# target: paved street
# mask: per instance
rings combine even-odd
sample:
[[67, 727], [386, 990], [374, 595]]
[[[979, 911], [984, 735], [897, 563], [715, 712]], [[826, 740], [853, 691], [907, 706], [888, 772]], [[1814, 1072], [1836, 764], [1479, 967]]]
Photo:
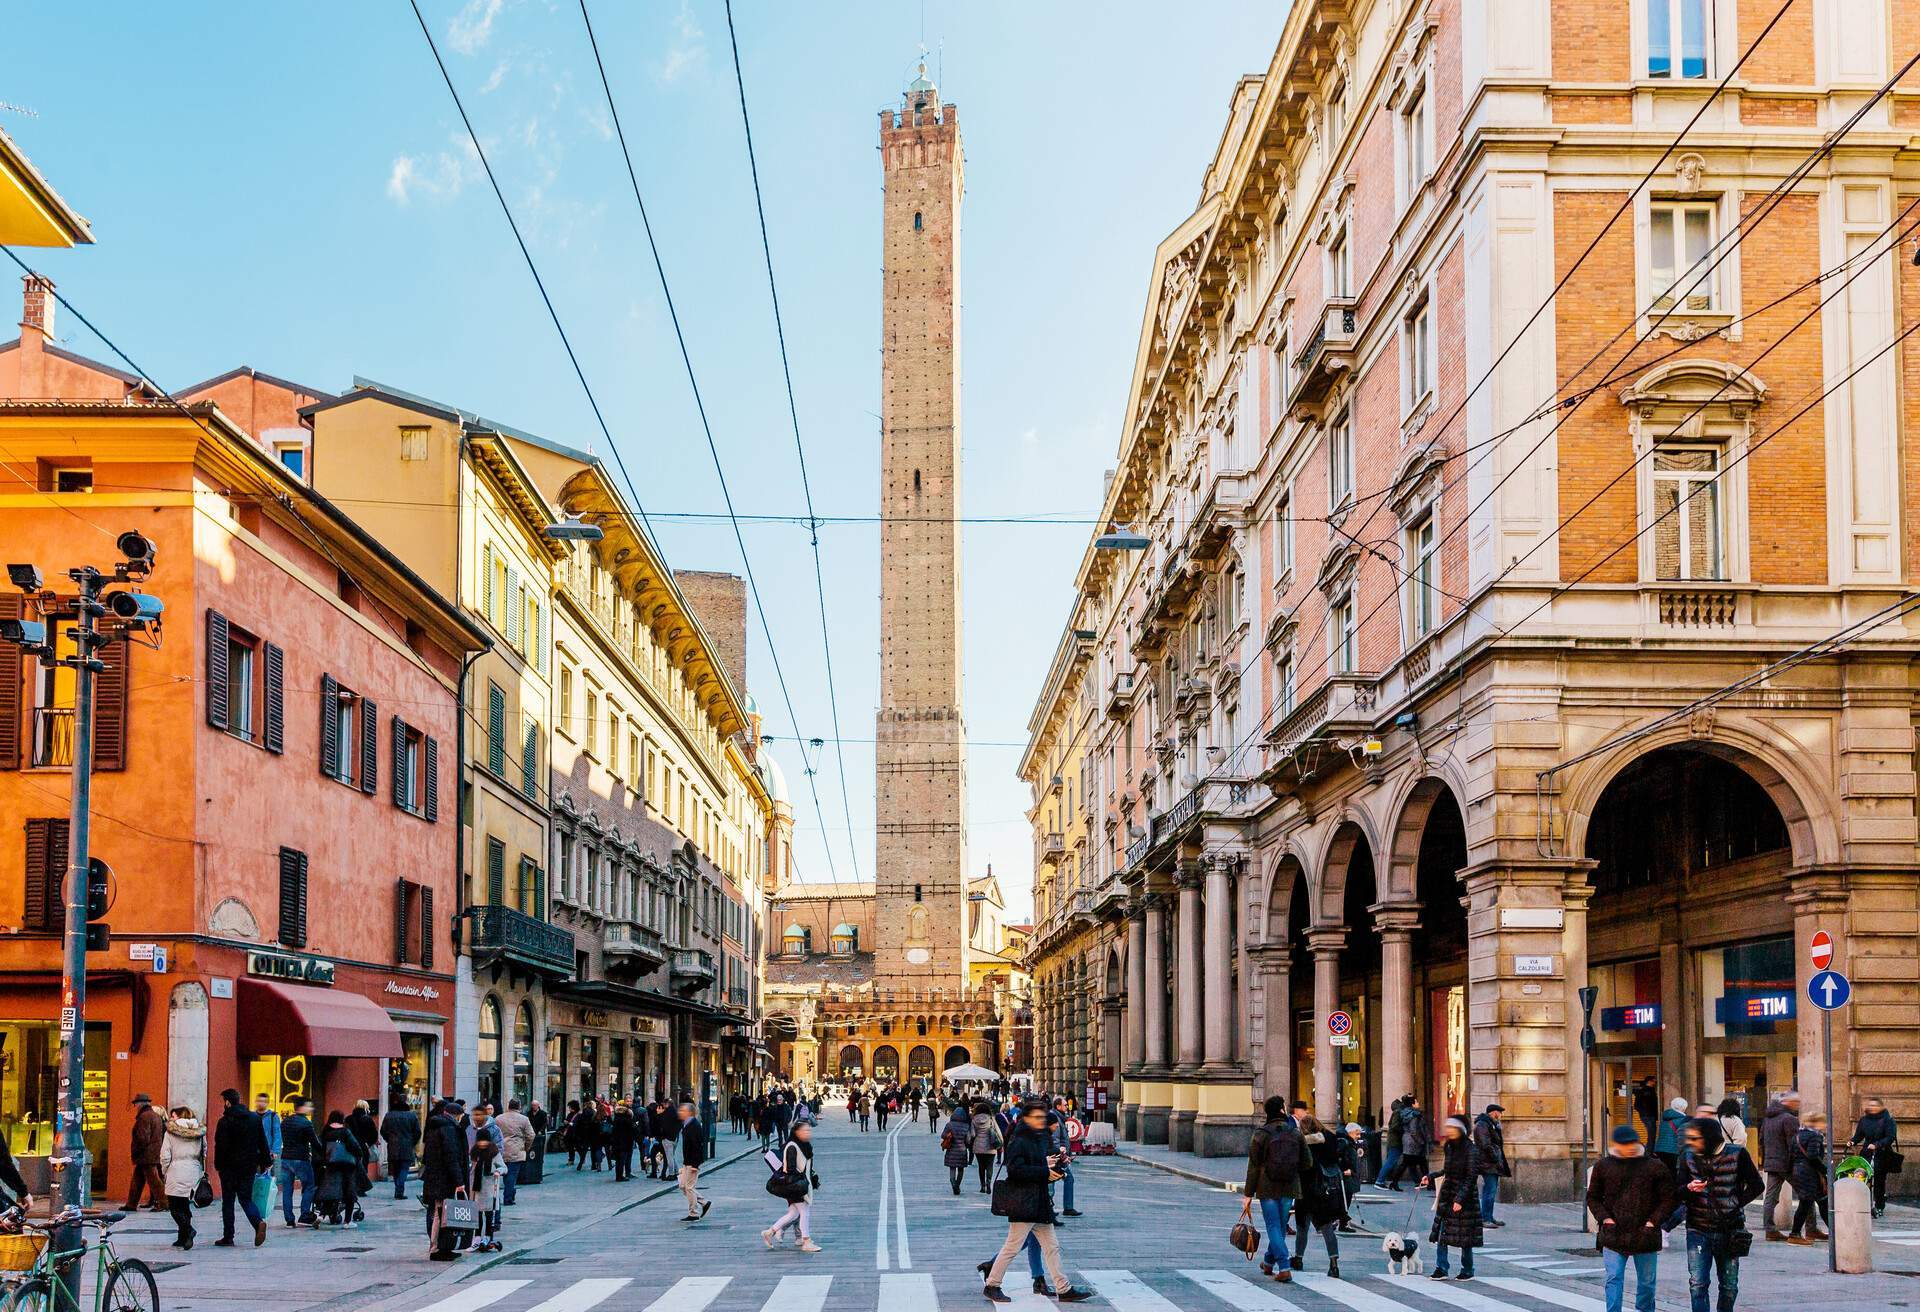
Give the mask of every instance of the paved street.
[[[351, 1232], [289, 1233], [276, 1220], [267, 1248], [213, 1249], [219, 1211], [199, 1213], [203, 1237], [187, 1261], [166, 1265], [159, 1279], [168, 1312], [233, 1312], [260, 1307], [265, 1290], [287, 1312], [813, 1312], [910, 1312], [984, 1307], [974, 1263], [991, 1256], [1004, 1229], [972, 1182], [954, 1199], [924, 1122], [907, 1121], [895, 1132], [861, 1134], [830, 1114], [817, 1140], [823, 1185], [813, 1216], [820, 1255], [765, 1250], [757, 1234], [779, 1212], [749, 1141], [722, 1136], [721, 1158], [735, 1163], [710, 1174], [703, 1190], [715, 1203], [706, 1222], [685, 1226], [677, 1193], [643, 1177], [628, 1187], [606, 1176], [558, 1170], [507, 1214], [507, 1252], [443, 1267], [425, 1262], [417, 1202], [396, 1203], [378, 1191], [368, 1202], [369, 1223]], [[1237, 1196], [1129, 1159], [1110, 1158], [1078, 1162], [1080, 1218], [1062, 1231], [1069, 1273], [1102, 1296], [1089, 1305], [1127, 1312], [1447, 1312], [1599, 1312], [1599, 1270], [1570, 1205], [1510, 1209], [1472, 1284], [1390, 1280], [1375, 1235], [1343, 1241], [1343, 1281], [1327, 1281], [1318, 1242], [1309, 1252], [1309, 1272], [1286, 1287], [1265, 1280], [1228, 1248], [1224, 1236], [1238, 1209]], [[1818, 1307], [1903, 1308], [1920, 1270], [1920, 1211], [1895, 1207], [1878, 1246], [1879, 1275], [1849, 1279], [1824, 1274], [1824, 1250], [1760, 1244], [1742, 1269], [1741, 1308], [1761, 1312]], [[127, 1227], [126, 1249], [165, 1264], [173, 1255], [159, 1217]], [[1685, 1261], [1676, 1248], [1661, 1262], [1661, 1309], [1686, 1308]], [[1413, 1202], [1402, 1194], [1363, 1206], [1362, 1219], [1377, 1231]], [[1028, 1292], [1022, 1263], [1006, 1281], [1018, 1309], [1051, 1306]], [[1227, 1177], [1231, 1166], [1188, 1158], [1182, 1164]]]

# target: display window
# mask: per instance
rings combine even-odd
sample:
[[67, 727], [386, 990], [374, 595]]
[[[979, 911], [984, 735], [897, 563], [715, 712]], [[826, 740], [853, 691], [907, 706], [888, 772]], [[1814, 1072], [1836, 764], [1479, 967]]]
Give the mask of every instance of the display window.
[[[55, 1021], [0, 1020], [0, 1133], [4, 1133], [10, 1152], [31, 1180], [46, 1173], [44, 1166], [31, 1166], [56, 1154], [54, 1131], [58, 1102], [61, 1043]], [[91, 1189], [102, 1192], [107, 1185], [111, 1026], [89, 1023], [84, 1030], [83, 1134], [92, 1162]]]

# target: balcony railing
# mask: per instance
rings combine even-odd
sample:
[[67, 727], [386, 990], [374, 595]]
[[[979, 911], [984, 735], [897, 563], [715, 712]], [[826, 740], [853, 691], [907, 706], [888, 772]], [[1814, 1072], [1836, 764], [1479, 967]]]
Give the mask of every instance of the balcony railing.
[[711, 953], [703, 949], [676, 949], [671, 952], [670, 971], [674, 987], [687, 992], [713, 984], [717, 976], [715, 961]]
[[1296, 358], [1291, 402], [1316, 402], [1326, 395], [1337, 376], [1351, 368], [1356, 326], [1355, 303], [1351, 297], [1329, 298], [1314, 332]]
[[615, 921], [605, 925], [602, 941], [603, 952], [612, 963], [646, 972], [654, 970], [665, 964], [668, 958], [668, 951], [658, 931], [633, 922]]
[[750, 990], [744, 986], [730, 986], [726, 991], [726, 1004], [731, 1008], [746, 1010], [750, 1004]]
[[470, 908], [472, 923], [472, 949], [475, 955], [493, 956], [557, 978], [571, 978], [575, 972], [574, 938], [571, 932], [506, 906], [486, 904]]
[[1202, 781], [1171, 807], [1153, 818], [1150, 823], [1149, 850], [1177, 837], [1200, 816], [1227, 814], [1244, 805], [1250, 797], [1249, 783], [1244, 779], [1213, 778]]
[[1131, 870], [1143, 861], [1152, 843], [1151, 833], [1145, 833], [1128, 844], [1125, 850], [1125, 868]]
[[1134, 671], [1124, 671], [1115, 673], [1109, 688], [1104, 711], [1109, 718], [1118, 719], [1124, 718], [1131, 704], [1136, 678]]
[[1057, 859], [1065, 854], [1065, 842], [1064, 835], [1058, 831], [1053, 831], [1045, 834], [1042, 843], [1042, 859]]
[[34, 709], [32, 718], [33, 734], [32, 764], [36, 767], [72, 767], [74, 755], [74, 710], [70, 707], [44, 707]]

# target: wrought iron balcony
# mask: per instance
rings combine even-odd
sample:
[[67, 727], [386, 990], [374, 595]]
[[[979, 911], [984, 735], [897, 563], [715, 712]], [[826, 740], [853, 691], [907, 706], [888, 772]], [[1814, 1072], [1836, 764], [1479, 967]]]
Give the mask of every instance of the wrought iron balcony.
[[614, 921], [605, 925], [601, 946], [609, 964], [645, 973], [655, 970], [668, 962], [668, 951], [659, 933], [652, 928], [632, 922]]
[[1142, 833], [1139, 837], [1130, 842], [1125, 850], [1125, 868], [1130, 870], [1138, 866], [1144, 859], [1152, 843], [1151, 833]]
[[36, 767], [66, 768], [73, 765], [75, 721], [73, 707], [39, 707], [32, 711], [32, 765]]
[[1290, 407], [1296, 404], [1314, 404], [1324, 398], [1339, 376], [1352, 368], [1356, 334], [1355, 300], [1351, 297], [1332, 297], [1327, 301], [1314, 332], [1296, 359], [1292, 389], [1288, 401]]
[[484, 904], [469, 909], [472, 926], [471, 950], [476, 957], [492, 957], [559, 979], [573, 978], [575, 967], [574, 938], [571, 932], [503, 905]]
[[1242, 779], [1215, 778], [1202, 781], [1171, 807], [1151, 819], [1148, 851], [1179, 838], [1197, 821], [1210, 816], [1228, 815], [1244, 805], [1250, 796], [1249, 783]]
[[683, 992], [690, 992], [711, 985], [718, 978], [714, 957], [706, 949], [673, 949], [670, 959], [670, 972], [674, 988]]

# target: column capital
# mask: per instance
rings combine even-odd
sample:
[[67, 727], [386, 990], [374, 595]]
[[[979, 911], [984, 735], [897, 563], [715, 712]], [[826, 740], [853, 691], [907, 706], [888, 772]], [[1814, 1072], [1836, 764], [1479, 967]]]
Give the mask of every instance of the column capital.
[[1826, 913], [1837, 913], [1844, 910], [1848, 901], [1849, 871], [1831, 868], [1814, 867], [1789, 872], [1789, 890], [1784, 900], [1793, 907], [1797, 916]]
[[1373, 918], [1376, 930], [1384, 938], [1390, 935], [1401, 936], [1409, 934], [1419, 927], [1421, 913], [1424, 909], [1424, 904], [1417, 902], [1377, 903], [1366, 908]]
[[1291, 969], [1293, 955], [1291, 945], [1283, 942], [1261, 942], [1245, 945], [1241, 951], [1253, 961], [1261, 972], [1269, 974], [1283, 973]]
[[1328, 926], [1308, 929], [1305, 936], [1309, 950], [1315, 957], [1336, 956], [1343, 950], [1349, 932], [1346, 926]]
[[1190, 889], [1198, 889], [1206, 872], [1206, 863], [1200, 860], [1182, 860], [1177, 867], [1176, 880], [1179, 888], [1183, 891]]

